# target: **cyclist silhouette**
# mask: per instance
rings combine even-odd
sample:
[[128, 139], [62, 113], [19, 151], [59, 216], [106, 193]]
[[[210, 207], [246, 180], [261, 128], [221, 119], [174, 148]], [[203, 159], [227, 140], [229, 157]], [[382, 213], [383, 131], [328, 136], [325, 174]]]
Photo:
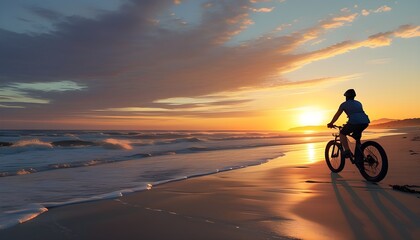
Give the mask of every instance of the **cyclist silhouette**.
[[363, 109], [362, 104], [358, 101], [354, 100], [356, 93], [354, 89], [348, 89], [344, 94], [347, 100], [339, 106], [338, 110], [332, 119], [330, 123], [327, 124], [327, 127], [332, 128], [334, 123], [338, 120], [343, 111], [347, 114], [348, 120], [347, 124], [344, 125], [340, 132], [340, 140], [344, 149], [343, 153], [345, 158], [351, 157], [351, 152], [349, 148], [348, 141], [346, 135], [350, 135], [358, 141], [359, 143], [363, 132], [368, 126], [370, 122], [368, 115], [366, 115]]

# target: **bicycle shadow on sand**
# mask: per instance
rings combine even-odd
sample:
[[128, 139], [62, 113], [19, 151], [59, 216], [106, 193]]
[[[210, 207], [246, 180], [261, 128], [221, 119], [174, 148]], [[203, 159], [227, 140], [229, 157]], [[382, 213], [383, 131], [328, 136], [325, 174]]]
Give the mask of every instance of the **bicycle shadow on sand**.
[[[416, 228], [420, 228], [420, 217], [415, 214], [403, 204], [379, 185], [368, 182], [365, 182], [367, 191], [370, 195], [371, 199], [362, 199], [360, 195], [355, 191], [354, 186], [352, 186], [337, 173], [331, 173], [331, 182], [335, 195], [345, 217], [354, 235], [354, 239], [365, 239], [370, 237], [372, 232], [378, 232], [377, 236], [381, 239], [388, 239], [397, 234], [397, 237], [404, 239], [416, 239], [410, 232], [409, 226], [405, 225], [401, 219], [402, 217], [412, 223]], [[363, 218], [367, 218], [370, 224], [367, 226], [363, 224]], [[374, 209], [366, 203], [368, 201], [373, 201]], [[350, 208], [351, 205], [355, 205], [360, 211], [355, 211], [354, 208]], [[342, 194], [347, 193], [350, 198], [345, 198]], [[394, 211], [388, 207], [391, 205]], [[388, 206], [384, 203], [387, 202]]]

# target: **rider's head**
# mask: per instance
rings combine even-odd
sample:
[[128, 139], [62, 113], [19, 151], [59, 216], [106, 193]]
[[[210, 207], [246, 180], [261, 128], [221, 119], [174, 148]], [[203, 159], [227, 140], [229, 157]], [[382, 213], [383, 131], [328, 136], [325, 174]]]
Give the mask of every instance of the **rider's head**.
[[344, 95], [348, 101], [350, 99], [353, 100], [355, 98], [356, 94], [355, 90], [353, 89], [348, 89], [344, 94]]

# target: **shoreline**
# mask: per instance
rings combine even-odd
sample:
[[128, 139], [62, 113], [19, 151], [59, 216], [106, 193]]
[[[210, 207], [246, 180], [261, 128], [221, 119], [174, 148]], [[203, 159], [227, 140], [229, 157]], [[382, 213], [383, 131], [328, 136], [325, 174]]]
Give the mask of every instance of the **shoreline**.
[[[390, 236], [399, 236], [408, 239], [414, 239], [419, 236], [420, 210], [417, 197], [392, 190], [387, 184], [409, 184], [420, 185], [417, 172], [420, 158], [417, 154], [410, 155], [409, 150], [420, 152], [417, 145], [412, 146], [404, 145], [392, 146], [397, 142], [410, 143], [410, 136], [419, 134], [417, 129], [412, 133], [383, 137], [379, 141], [385, 148], [389, 156], [392, 170], [385, 179], [377, 185], [366, 183], [352, 164], [347, 164], [343, 172], [339, 174], [330, 174], [323, 160], [324, 143], [306, 143], [307, 149], [289, 152], [284, 156], [261, 165], [168, 183], [154, 187], [150, 190], [129, 194], [117, 199], [97, 201], [65, 206], [52, 209], [31, 221], [0, 231], [0, 237], [4, 236], [8, 238], [19, 237], [30, 239], [85, 239], [96, 237], [109, 240], [115, 232], [127, 239], [136, 239], [140, 236], [165, 239], [190, 239], [198, 237], [205, 239], [216, 239], [221, 237], [231, 239], [292, 239], [296, 238], [311, 239], [326, 239], [337, 238], [348, 239], [384, 237], [383, 232]], [[372, 233], [356, 227], [356, 222], [371, 223], [375, 229]], [[193, 227], [198, 229], [183, 234], [178, 230]], [[325, 216], [330, 212], [340, 212], [339, 216]], [[395, 158], [404, 158], [397, 165], [392, 162]], [[161, 221], [178, 227], [162, 226]], [[383, 215], [396, 226], [382, 220]], [[106, 233], [99, 233], [92, 229], [103, 229]], [[165, 229], [169, 232], [165, 235], [160, 229]], [[311, 235], [304, 235], [308, 228]], [[136, 221], [144, 224], [136, 227]], [[368, 213], [365, 217], [363, 211]]]

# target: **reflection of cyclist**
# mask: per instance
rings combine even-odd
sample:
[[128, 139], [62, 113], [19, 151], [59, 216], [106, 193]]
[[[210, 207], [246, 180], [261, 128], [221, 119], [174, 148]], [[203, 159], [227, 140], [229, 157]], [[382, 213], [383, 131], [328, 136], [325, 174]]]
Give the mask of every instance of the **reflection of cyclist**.
[[347, 124], [344, 125], [340, 132], [340, 140], [344, 149], [344, 156], [350, 158], [351, 154], [346, 136], [351, 134], [357, 141], [360, 141], [362, 134], [363, 130], [367, 128], [370, 122], [369, 118], [365, 113], [363, 109], [362, 104], [358, 101], [354, 100], [356, 93], [354, 89], [348, 89], [344, 94], [346, 101], [342, 103], [330, 123], [326, 124], [330, 128], [332, 128], [334, 123], [338, 120], [343, 111], [347, 114], [348, 120]]

